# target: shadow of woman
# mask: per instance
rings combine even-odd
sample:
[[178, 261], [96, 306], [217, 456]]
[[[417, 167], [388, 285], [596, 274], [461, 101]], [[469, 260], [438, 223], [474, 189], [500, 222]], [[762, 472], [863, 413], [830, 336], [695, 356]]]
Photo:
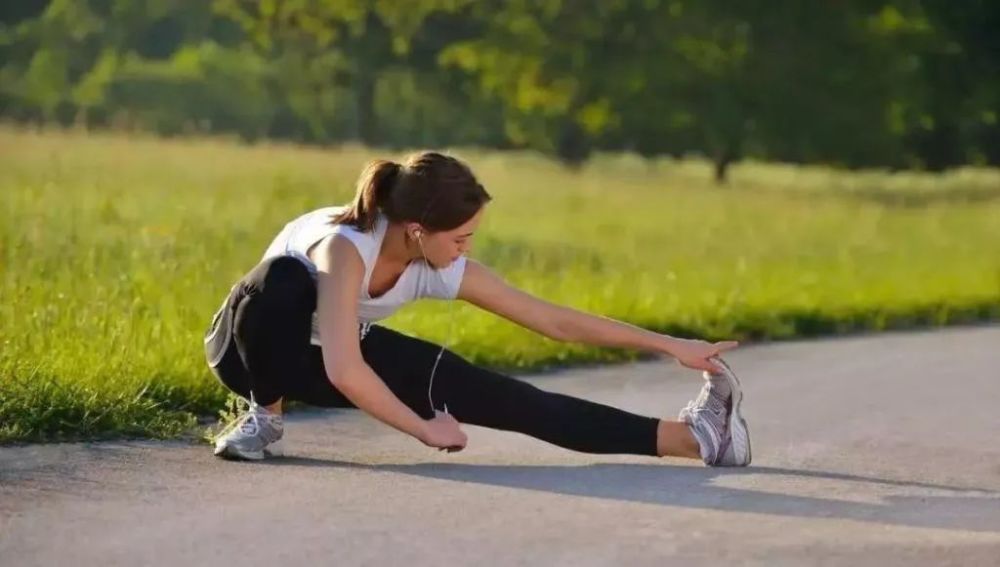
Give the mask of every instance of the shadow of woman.
[[[1000, 532], [1000, 491], [971, 487], [952, 486], [907, 480], [879, 478], [845, 473], [762, 466], [734, 469], [666, 464], [595, 463], [581, 466], [523, 465], [491, 465], [435, 463], [399, 464], [369, 464], [295, 456], [263, 461], [267, 465], [346, 468], [398, 473], [437, 479], [633, 502], [703, 509], [723, 510], [808, 518], [835, 518], [916, 527], [959, 529], [982, 532]], [[820, 496], [790, 494], [784, 487], [808, 487], [810, 492], [824, 494]], [[742, 486], [724, 486], [735, 483]]]

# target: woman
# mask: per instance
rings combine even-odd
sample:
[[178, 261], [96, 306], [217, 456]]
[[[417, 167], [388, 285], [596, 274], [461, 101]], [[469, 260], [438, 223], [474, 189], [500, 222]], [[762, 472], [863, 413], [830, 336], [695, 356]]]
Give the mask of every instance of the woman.
[[[461, 160], [434, 152], [414, 154], [402, 164], [377, 159], [362, 172], [352, 206], [313, 210], [288, 223], [269, 246], [261, 262], [233, 286], [205, 337], [207, 362], [224, 385], [250, 402], [250, 408], [215, 440], [215, 454], [224, 458], [259, 459], [279, 453], [275, 444], [283, 435], [281, 403], [286, 398], [324, 407], [355, 407], [433, 447], [451, 452], [463, 449], [467, 441], [459, 422], [518, 432], [576, 451], [698, 458], [712, 466], [744, 466], [750, 463], [749, 435], [739, 409], [742, 396], [736, 377], [717, 354], [737, 346], [736, 341], [709, 342], [676, 338], [550, 303], [510, 286], [485, 266], [465, 256], [491, 197]], [[642, 416], [594, 402], [542, 390], [526, 382], [469, 363], [448, 349], [371, 323], [388, 316], [403, 304], [423, 297], [463, 300], [556, 340], [647, 350], [673, 355], [686, 367], [702, 370], [706, 381], [697, 399], [681, 410], [678, 421]]]

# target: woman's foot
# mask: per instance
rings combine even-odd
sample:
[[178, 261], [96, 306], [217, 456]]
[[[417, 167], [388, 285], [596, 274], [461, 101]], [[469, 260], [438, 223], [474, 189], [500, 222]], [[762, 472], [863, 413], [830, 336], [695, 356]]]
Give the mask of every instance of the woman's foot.
[[726, 362], [717, 356], [714, 361], [718, 363], [726, 370], [726, 377], [731, 386], [732, 394], [731, 409], [728, 425], [728, 436], [724, 441], [719, 458], [714, 466], [748, 466], [751, 461], [751, 445], [748, 427], [741, 413], [741, 404], [743, 396], [742, 388], [738, 378]]
[[277, 456], [282, 454], [280, 441], [283, 435], [283, 419], [281, 414], [273, 412], [251, 400], [249, 409], [215, 438], [214, 454], [222, 458], [244, 460], [261, 460], [268, 456]]
[[702, 372], [706, 382], [697, 398], [680, 411], [679, 419], [687, 423], [699, 443], [702, 460], [709, 466], [748, 466], [751, 461], [750, 439], [746, 423], [740, 412], [740, 405], [743, 397], [740, 382], [731, 369], [720, 357], [713, 357], [711, 360], [724, 368], [724, 372], [719, 374]]

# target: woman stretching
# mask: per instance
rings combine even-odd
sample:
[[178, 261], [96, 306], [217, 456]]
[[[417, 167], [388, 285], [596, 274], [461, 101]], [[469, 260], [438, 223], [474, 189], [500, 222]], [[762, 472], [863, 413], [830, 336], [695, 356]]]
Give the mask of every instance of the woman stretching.
[[[462, 450], [468, 441], [459, 423], [519, 432], [574, 451], [699, 458], [711, 466], [747, 466], [751, 459], [749, 435], [740, 411], [742, 394], [737, 378], [718, 354], [738, 345], [735, 341], [710, 342], [672, 337], [544, 301], [510, 285], [484, 265], [465, 256], [491, 197], [463, 162], [436, 152], [413, 154], [402, 164], [376, 159], [361, 174], [352, 205], [315, 210], [288, 222], [269, 246], [260, 262], [233, 286], [204, 337], [208, 365], [225, 386], [249, 402], [249, 408], [215, 439], [215, 456], [254, 460], [281, 453], [275, 443], [283, 436], [282, 401], [288, 399], [323, 407], [358, 408], [429, 446], [450, 451]], [[470, 363], [447, 348], [373, 324], [418, 298], [461, 299], [555, 340], [644, 350], [672, 355], [684, 366], [701, 371], [705, 381], [698, 397], [681, 410], [677, 421], [644, 416], [583, 399], [543, 390], [529, 383]]]

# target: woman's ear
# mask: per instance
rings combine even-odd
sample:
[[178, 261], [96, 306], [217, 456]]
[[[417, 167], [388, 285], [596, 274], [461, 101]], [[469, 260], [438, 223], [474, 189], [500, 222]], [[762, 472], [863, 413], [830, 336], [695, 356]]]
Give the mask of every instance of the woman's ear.
[[418, 223], [410, 223], [407, 228], [407, 232], [412, 239], [419, 239], [426, 233]]

